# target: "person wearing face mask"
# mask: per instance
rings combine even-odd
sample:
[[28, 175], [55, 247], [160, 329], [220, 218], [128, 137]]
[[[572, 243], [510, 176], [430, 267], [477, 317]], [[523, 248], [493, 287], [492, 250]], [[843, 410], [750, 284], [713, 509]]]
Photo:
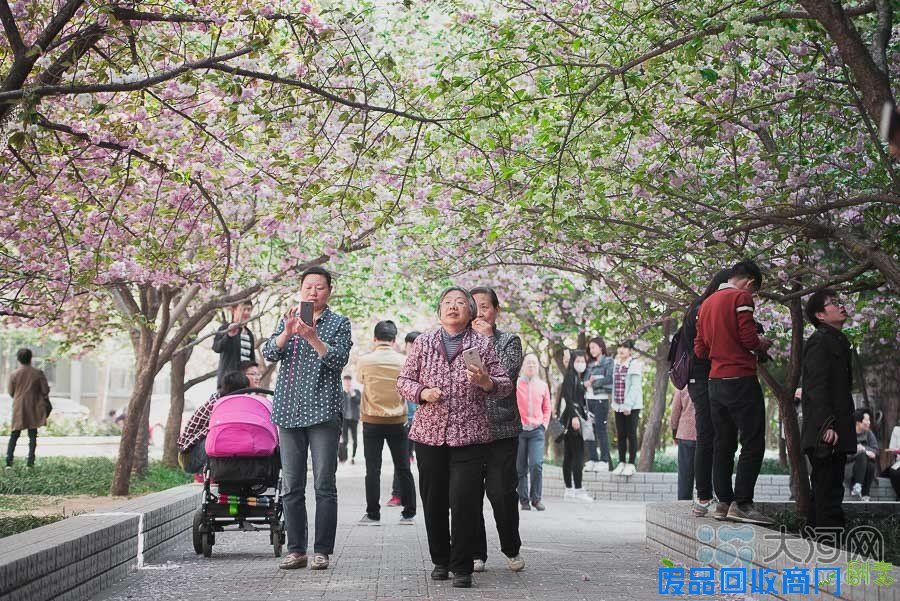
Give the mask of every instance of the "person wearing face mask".
[[627, 340], [618, 345], [613, 372], [613, 408], [615, 415], [619, 463], [611, 474], [629, 476], [634, 475], [637, 451], [637, 430], [642, 402], [642, 364], [631, 355], [635, 345], [632, 340]]
[[564, 444], [563, 476], [566, 488], [564, 498], [589, 502], [594, 500], [582, 487], [582, 481], [584, 462], [584, 442], [581, 430], [587, 423], [587, 413], [585, 405], [585, 388], [582, 382], [582, 375], [586, 369], [587, 363], [584, 351], [576, 350], [571, 353], [569, 366], [563, 381], [557, 413], [564, 428], [563, 440]]

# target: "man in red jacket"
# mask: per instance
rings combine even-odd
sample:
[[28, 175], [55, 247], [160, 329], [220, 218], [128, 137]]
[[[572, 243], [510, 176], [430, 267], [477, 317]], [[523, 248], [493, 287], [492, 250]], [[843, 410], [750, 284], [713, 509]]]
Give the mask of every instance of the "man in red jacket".
[[[709, 402], [714, 431], [713, 454], [713, 480], [718, 503], [711, 517], [747, 523], [768, 524], [773, 522], [753, 507], [753, 493], [765, 452], [765, 409], [762, 391], [756, 374], [757, 364], [756, 352], [764, 352], [772, 345], [771, 341], [758, 335], [753, 317], [754, 306], [753, 295], [761, 286], [762, 273], [753, 261], [744, 261], [733, 266], [731, 278], [703, 303], [697, 321], [697, 334], [695, 338], [695, 353], [697, 357], [710, 359], [711, 365], [709, 384]], [[742, 446], [733, 489], [731, 479], [738, 439]]]

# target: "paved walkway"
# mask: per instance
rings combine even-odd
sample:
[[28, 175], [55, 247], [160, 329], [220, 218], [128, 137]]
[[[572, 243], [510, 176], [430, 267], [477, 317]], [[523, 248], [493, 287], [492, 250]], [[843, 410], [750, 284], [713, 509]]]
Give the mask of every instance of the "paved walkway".
[[[330, 601], [419, 599], [438, 601], [467, 600], [602, 601], [665, 599], [682, 598], [657, 595], [657, 569], [661, 559], [644, 545], [644, 504], [607, 502], [582, 504], [546, 498], [547, 512], [521, 512], [522, 553], [529, 565], [519, 575], [509, 571], [501, 554], [489, 509], [486, 513], [489, 535], [488, 571], [476, 575], [474, 589], [454, 589], [449, 582], [431, 582], [425, 528], [420, 515], [416, 527], [398, 525], [400, 508], [383, 508], [381, 526], [360, 526], [355, 523], [364, 514], [363, 465], [347, 465], [338, 468], [338, 485], [340, 509], [336, 548], [329, 570], [319, 572], [307, 570], [279, 571], [266, 533], [219, 533], [211, 559], [193, 554], [188, 534], [162, 558], [154, 558], [154, 565], [168, 564], [169, 569], [147, 569], [133, 574], [97, 598], [106, 601], [143, 599], [189, 601], [214, 600]], [[390, 483], [390, 461], [386, 463], [383, 476], [384, 500]]]

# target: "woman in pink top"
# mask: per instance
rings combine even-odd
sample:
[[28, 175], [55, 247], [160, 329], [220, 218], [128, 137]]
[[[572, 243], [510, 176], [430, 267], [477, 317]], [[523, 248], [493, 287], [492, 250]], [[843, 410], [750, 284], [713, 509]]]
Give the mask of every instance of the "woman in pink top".
[[[517, 383], [517, 402], [523, 428], [519, 435], [517, 457], [517, 469], [519, 478], [518, 493], [522, 510], [530, 510], [531, 506], [540, 512], [546, 509], [541, 501], [542, 493], [542, 467], [545, 448], [545, 432], [551, 416], [551, 403], [548, 385], [539, 378], [539, 364], [535, 354], [529, 354], [524, 359], [520, 376]], [[531, 478], [530, 495], [528, 484], [529, 474]]]
[[695, 409], [687, 387], [681, 390], [676, 390], [672, 402], [672, 410], [670, 420], [675, 443], [678, 447], [678, 500], [692, 500], [695, 475], [694, 466], [697, 435], [695, 421]]
[[[410, 440], [415, 441], [419, 481], [431, 558], [435, 566], [430, 577], [435, 580], [448, 580], [450, 570], [454, 573], [453, 587], [471, 588], [474, 556], [477, 550], [477, 520], [472, 519], [482, 511], [482, 490], [486, 445], [491, 440], [485, 402], [488, 393], [500, 397], [510, 394], [513, 385], [500, 362], [492, 341], [470, 328], [477, 313], [475, 301], [466, 289], [451, 287], [440, 296], [438, 311], [441, 327], [422, 334], [416, 339], [397, 381], [397, 388], [401, 397], [418, 403], [409, 435]], [[468, 348], [476, 350], [483, 368], [467, 367], [463, 355]]]

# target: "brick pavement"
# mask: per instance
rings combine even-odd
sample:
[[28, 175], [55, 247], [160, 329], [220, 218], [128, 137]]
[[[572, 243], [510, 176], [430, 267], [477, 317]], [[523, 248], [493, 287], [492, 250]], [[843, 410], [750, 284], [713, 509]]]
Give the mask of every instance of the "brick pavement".
[[[220, 532], [211, 559], [193, 554], [189, 534], [183, 535], [168, 551], [154, 558], [154, 562], [172, 569], [148, 569], [135, 572], [94, 599], [108, 601], [143, 599], [189, 601], [213, 599], [217, 601], [276, 599], [280, 601], [425, 600], [433, 601], [476, 600], [553, 600], [578, 601], [671, 599], [679, 597], [657, 595], [656, 575], [661, 558], [645, 545], [644, 504], [603, 501], [588, 505], [548, 498], [546, 512], [521, 512], [522, 553], [528, 563], [526, 570], [516, 575], [508, 570], [501, 554], [488, 504], [489, 557], [487, 572], [476, 574], [474, 589], [454, 589], [449, 582], [431, 582], [425, 528], [420, 515], [415, 526], [399, 526], [400, 508], [383, 508], [381, 526], [362, 526], [355, 524], [364, 512], [363, 465], [342, 465], [338, 471], [339, 519], [335, 552], [328, 570], [319, 572], [307, 570], [279, 571], [266, 533]], [[383, 502], [387, 497], [391, 471], [389, 460], [383, 469]], [[311, 493], [307, 501], [312, 511]]]

